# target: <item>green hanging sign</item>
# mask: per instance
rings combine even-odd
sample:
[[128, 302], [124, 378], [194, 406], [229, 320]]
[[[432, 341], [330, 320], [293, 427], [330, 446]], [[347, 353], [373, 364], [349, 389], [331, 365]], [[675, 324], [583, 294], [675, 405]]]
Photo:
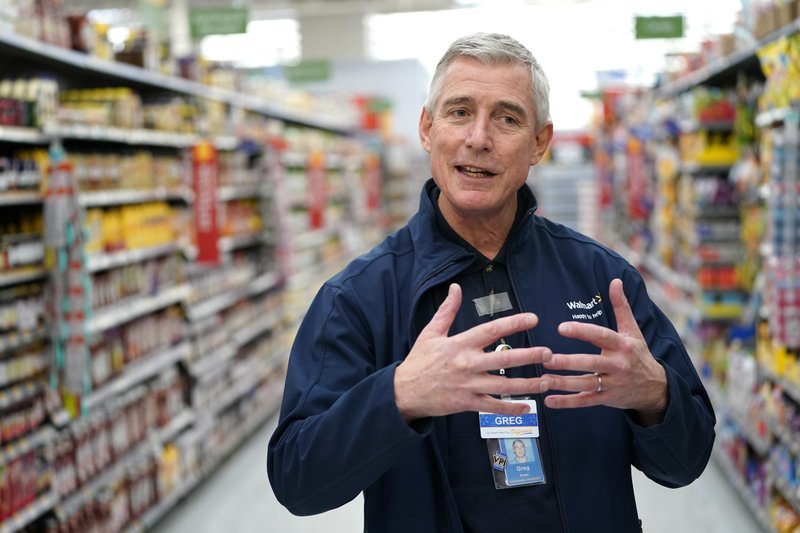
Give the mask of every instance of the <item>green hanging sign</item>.
[[635, 35], [636, 39], [651, 39], [674, 38], [680, 38], [684, 36], [684, 18], [681, 14], [676, 16], [653, 16], [649, 17], [635, 16]]
[[331, 66], [329, 61], [323, 60], [315, 60], [311, 61], [305, 61], [293, 66], [284, 66], [285, 77], [292, 83], [304, 83], [325, 81], [329, 79], [331, 75]]
[[189, 17], [191, 37], [194, 41], [210, 35], [239, 34], [246, 33], [249, 19], [249, 11], [244, 8], [191, 8], [189, 11]]

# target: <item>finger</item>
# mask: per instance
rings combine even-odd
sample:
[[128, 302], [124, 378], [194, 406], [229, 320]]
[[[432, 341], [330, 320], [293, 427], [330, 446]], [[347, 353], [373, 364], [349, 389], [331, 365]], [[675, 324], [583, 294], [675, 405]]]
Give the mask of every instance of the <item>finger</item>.
[[593, 324], [569, 321], [560, 323], [557, 331], [563, 336], [583, 340], [592, 344], [602, 349], [613, 350], [619, 350], [624, 348], [626, 340], [623, 336], [609, 328]]
[[541, 377], [529, 378], [510, 378], [494, 375], [487, 375], [474, 383], [475, 392], [481, 394], [489, 394], [495, 396], [522, 396], [534, 394], [539, 394], [550, 390], [550, 379]]
[[623, 283], [619, 278], [612, 280], [609, 289], [609, 296], [617, 323], [617, 330], [621, 333], [634, 336], [639, 338], [643, 338], [641, 331], [626, 297], [624, 293]]
[[596, 392], [599, 384], [598, 376], [593, 373], [576, 376], [567, 376], [548, 374], [542, 376], [543, 379], [547, 379], [549, 386], [549, 390], [554, 390], [568, 392]]
[[418, 338], [423, 338], [437, 336], [447, 336], [455, 318], [462, 301], [462, 294], [460, 286], [454, 283], [449, 286], [447, 296], [429, 322], [421, 332]]
[[532, 313], [521, 313], [510, 316], [496, 319], [469, 329], [459, 334], [458, 337], [469, 345], [479, 347], [484, 347], [493, 343], [503, 337], [535, 327], [538, 322], [538, 317]]
[[531, 348], [519, 348], [515, 349], [491, 352], [478, 355], [473, 359], [474, 363], [471, 367], [473, 371], [482, 372], [497, 370], [503, 368], [512, 368], [532, 364], [539, 364], [549, 361], [552, 356], [552, 352], [549, 348], [543, 347], [535, 347]]
[[498, 399], [488, 395], [482, 397], [476, 404], [475, 411], [479, 411], [487, 413], [510, 415], [521, 415], [530, 413], [530, 408], [527, 404], [510, 402], [499, 399]]
[[546, 369], [592, 373], [596, 372], [601, 373], [613, 373], [618, 370], [616, 361], [609, 357], [604, 357], [594, 354], [552, 354], [550, 360], [542, 364]]
[[575, 394], [556, 394], [547, 396], [544, 400], [546, 407], [555, 409], [588, 407], [591, 406], [602, 405], [602, 394], [598, 394], [593, 392], [582, 392]]

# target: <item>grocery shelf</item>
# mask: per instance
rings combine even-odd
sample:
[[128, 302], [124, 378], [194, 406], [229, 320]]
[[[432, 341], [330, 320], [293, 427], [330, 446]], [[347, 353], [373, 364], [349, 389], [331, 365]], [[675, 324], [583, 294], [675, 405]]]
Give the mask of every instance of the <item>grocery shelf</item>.
[[750, 510], [757, 521], [767, 533], [778, 533], [772, 526], [768, 513], [757, 500], [755, 495], [747, 486], [745, 482], [736, 471], [732, 462], [719, 447], [714, 445], [712, 456], [719, 466], [740, 498]]
[[212, 142], [218, 150], [227, 151], [231, 151], [236, 150], [239, 146], [239, 140], [236, 136], [230, 135], [220, 135], [213, 137]]
[[168, 494], [160, 500], [158, 504], [148, 510], [140, 517], [124, 530], [125, 533], [144, 533], [152, 529], [157, 523], [162, 518], [179, 502], [198, 486], [197, 485], [203, 480], [200, 476], [195, 474], [190, 476], [183, 481], [181, 485], [175, 488]]
[[232, 388], [228, 389], [216, 403], [203, 409], [204, 414], [215, 416], [233, 404], [254, 388], [264, 377], [266, 371], [274, 366], [276, 362], [286, 357], [286, 353], [282, 351], [277, 355], [270, 357], [266, 362], [259, 366], [258, 371], [247, 374], [246, 378], [241, 380]]
[[729, 409], [728, 414], [729, 418], [736, 423], [740, 433], [754, 449], [758, 455], [763, 457], [768, 455], [771, 449], [771, 442], [769, 438], [764, 438], [759, 435], [756, 429], [752, 427], [744, 414], [734, 409]]
[[767, 368], [761, 363], [759, 367], [762, 374], [770, 380], [780, 385], [784, 392], [785, 393], [796, 402], [800, 403], [800, 386], [796, 385], [785, 378], [777, 375], [771, 370]]
[[277, 386], [258, 409], [249, 414], [243, 424], [239, 426], [238, 435], [224, 444], [199, 473], [192, 474], [185, 479], [181, 485], [175, 488], [158, 504], [147, 511], [137, 520], [125, 529], [125, 533], [144, 533], [152, 528], [179, 502], [202, 483], [240, 445], [277, 411], [280, 405], [282, 391], [282, 387]]
[[705, 163], [685, 162], [681, 164], [681, 171], [690, 174], [697, 174], [702, 173], [717, 174], [728, 173], [733, 166], [733, 163], [728, 164], [724, 163], [713, 164]]
[[170, 442], [186, 428], [195, 421], [195, 415], [191, 409], [186, 408], [178, 415], [172, 418], [159, 432], [159, 440], [162, 444]]
[[666, 312], [667, 315], [673, 317], [683, 317], [693, 320], [697, 319], [700, 315], [700, 311], [692, 300], [688, 297], [670, 296], [663, 286], [661, 280], [654, 283], [648, 283], [648, 292], [655, 303]]
[[689, 275], [679, 273], [665, 265], [653, 254], [648, 254], [644, 256], [642, 265], [650, 272], [661, 281], [691, 294], [697, 293], [700, 289], [698, 282]]
[[186, 300], [192, 289], [187, 285], [179, 285], [164, 289], [152, 296], [142, 296], [126, 299], [106, 309], [95, 312], [88, 322], [88, 329], [90, 333], [95, 334], [168, 306]]
[[725, 83], [732, 78], [735, 82], [736, 74], [741, 70], [760, 72], [760, 66], [755, 53], [756, 47], [738, 50], [727, 56], [720, 58], [704, 67], [660, 88], [659, 95], [664, 98], [671, 98], [698, 85], [712, 85], [720, 83]]
[[217, 294], [198, 303], [192, 304], [186, 307], [186, 316], [190, 321], [195, 322], [209, 317], [233, 305], [242, 299], [242, 294], [246, 286], [239, 286], [237, 287], [230, 287], [223, 290]]
[[48, 273], [46, 269], [38, 267], [32, 268], [18, 269], [7, 272], [0, 272], [0, 287], [20, 284], [32, 281], [37, 281], [47, 277]]
[[11, 332], [0, 335], [0, 354], [6, 351], [10, 351], [35, 342], [46, 339], [47, 335], [43, 326], [39, 326], [32, 330], [20, 332]]
[[155, 353], [146, 355], [125, 366], [122, 374], [105, 385], [85, 396], [82, 402], [83, 409], [90, 410], [100, 405], [136, 385], [156, 376], [169, 367], [173, 365], [178, 361], [186, 359], [190, 355], [191, 348], [188, 342], [184, 341], [176, 345], [165, 348]]
[[763, 80], [764, 78], [756, 52], [762, 46], [783, 37], [800, 31], [800, 19], [797, 19], [787, 25], [771, 33], [752, 45], [736, 51], [726, 56], [720, 58], [676, 81], [663, 85], [657, 92], [663, 98], [671, 98], [698, 85], [713, 85], [718, 84], [735, 85], [739, 73], [744, 71]]
[[84, 502], [92, 498], [102, 489], [124, 475], [126, 470], [144, 456], [152, 454], [154, 446], [172, 440], [175, 435], [194, 421], [194, 417], [184, 411], [167, 424], [163, 429], [151, 431], [150, 435], [134, 446], [121, 458], [109, 465], [105, 470], [98, 474], [61, 500], [55, 503], [56, 512], [60, 509], [71, 509], [79, 506]]
[[186, 307], [186, 314], [188, 319], [192, 322], [197, 322], [207, 318], [233, 305], [239, 301], [249, 296], [253, 296], [267, 291], [277, 286], [281, 279], [278, 273], [270, 271], [260, 275], [249, 282], [235, 287], [229, 287], [210, 297], [200, 302], [191, 304]]
[[218, 370], [224, 368], [226, 363], [236, 355], [236, 349], [228, 343], [226, 343], [215, 349], [210, 355], [204, 355], [200, 358], [194, 361], [188, 362], [186, 366], [190, 374], [196, 378], [202, 378], [214, 374]]
[[0, 409], [4, 409], [10, 405], [24, 401], [35, 396], [41, 392], [46, 384], [40, 381], [29, 381], [24, 383], [0, 390]]
[[739, 208], [734, 206], [697, 206], [697, 211], [694, 216], [698, 219], [714, 219], [739, 218], [740, 212]]
[[27, 127], [7, 126], [0, 126], [0, 141], [20, 143], [45, 145], [49, 140], [49, 137], [42, 133], [39, 129]]
[[790, 108], [778, 108], [759, 113], [755, 118], [755, 125], [761, 128], [764, 128], [779, 124], [783, 122], [790, 111]]
[[265, 292], [277, 286], [281, 281], [281, 275], [277, 272], [271, 271], [260, 275], [250, 282], [248, 288], [249, 294], [252, 296]]
[[55, 506], [56, 514], [63, 510], [73, 509], [78, 507], [95, 496], [101, 489], [112, 483], [123, 475], [128, 466], [132, 464], [146, 453], [146, 452], [152, 445], [146, 438], [121, 458], [107, 466], [106, 469], [99, 473], [72, 492], [56, 502]]
[[35, 430], [27, 436], [18, 439], [0, 448], [0, 465], [4, 465], [13, 460], [21, 455], [48, 443], [55, 438], [56, 432], [49, 426], [44, 426]]
[[60, 124], [50, 126], [44, 130], [50, 136], [63, 139], [94, 141], [101, 141], [143, 146], [185, 148], [196, 144], [200, 139], [197, 135], [144, 129], [134, 129], [106, 126], [83, 124]]
[[293, 241], [293, 247], [296, 249], [301, 249], [319, 247], [325, 243], [338, 233], [338, 228], [322, 228], [324, 229], [315, 230], [306, 232], [296, 237]]
[[251, 341], [266, 332], [271, 330], [280, 323], [280, 315], [276, 312], [270, 314], [266, 317], [262, 316], [252, 322], [247, 326], [237, 331], [232, 335], [237, 346], [241, 346]]
[[795, 457], [800, 457], [800, 444], [795, 435], [791, 433], [785, 428], [778, 425], [776, 421], [770, 420], [768, 425], [772, 434], [776, 436], [782, 445], [784, 445]]
[[262, 193], [262, 186], [255, 184], [251, 185], [245, 186], [223, 186], [218, 189], [218, 199], [221, 201], [229, 201], [239, 199], [247, 199], [259, 197]]
[[132, 250], [124, 250], [116, 252], [104, 254], [90, 254], [87, 259], [87, 269], [91, 272], [95, 272], [103, 270], [125, 266], [164, 256], [177, 252], [179, 248], [175, 243], [151, 247]]
[[219, 250], [222, 252], [227, 252], [256, 245], [262, 243], [262, 238], [261, 234], [255, 234], [253, 235], [247, 235], [221, 238], [218, 243]]
[[0, 54], [12, 54], [22, 61], [34, 61], [61, 68], [70, 67], [130, 86], [145, 87], [161, 91], [171, 91], [195, 97], [218, 101], [292, 123], [348, 134], [355, 131], [357, 125], [349, 121], [333, 118], [323, 118], [312, 112], [304, 113], [288, 109], [264, 100], [180, 78], [168, 76], [130, 65], [106, 60], [14, 34], [10, 32], [0, 33]]
[[[279, 378], [288, 355], [284, 340], [282, 308], [270, 311], [276, 302], [271, 291], [282, 290], [286, 280], [281, 273], [265, 271], [192, 306], [187, 303], [194, 289], [188, 284], [156, 288], [86, 313], [82, 330], [90, 339], [127, 323], [167, 308], [171, 311], [181, 304], [189, 331], [219, 327], [220, 314], [240, 302], [250, 303], [234, 313], [237, 326], [225, 328], [227, 343], [219, 349], [203, 352], [204, 358], [189, 362], [194, 348], [191, 333], [174, 345], [153, 351], [124, 366], [115, 376], [80, 399], [74, 421], [65, 408], [49, 415], [49, 426], [0, 450], [0, 462], [39, 446], [53, 446], [59, 437], [83, 428], [85, 419], [134, 389], [178, 366], [181, 375], [206, 376], [219, 370], [225, 373], [226, 387], [209, 399], [211, 409], [185, 409], [161, 428], [149, 427], [143, 440], [120, 449], [114, 461], [85, 480], [73, 493], [59, 498], [55, 488], [12, 519], [0, 524], [0, 533], [11, 532], [39, 519], [34, 525], [44, 527], [40, 515], [55, 510], [58, 516], [82, 506], [123, 477], [144, 458], [157, 457], [163, 443], [183, 438], [207, 425], [219, 433], [222, 420], [242, 422], [233, 431], [223, 436], [220, 448], [209, 452], [218, 462], [279, 407], [283, 380]], [[0, 34], [0, 54], [54, 77], [81, 81], [76, 87], [129, 87], [145, 101], [168, 93], [190, 103], [202, 98], [228, 104], [235, 118], [243, 109], [288, 123], [349, 136], [358, 133], [357, 120], [319, 118], [319, 112], [299, 113], [259, 99], [87, 55], [12, 34]], [[220, 151], [241, 150], [241, 140], [235, 135], [206, 135], [98, 125], [54, 123], [40, 129], [0, 127], [0, 142], [37, 144], [45, 149], [50, 141], [63, 141], [68, 150], [82, 150], [97, 146], [113, 154], [130, 152], [134, 147], [166, 154], [185, 154], [200, 142], [210, 142]], [[104, 208], [164, 201], [184, 208], [195, 201], [193, 190], [184, 187], [148, 189], [96, 190], [75, 191], [74, 201], [84, 208]], [[146, 248], [87, 254], [84, 272], [94, 273], [172, 256], [191, 272], [193, 247], [182, 243], [179, 234], [174, 242]], [[264, 230], [241, 236], [219, 238], [218, 247], [224, 253], [244, 248], [266, 262], [273, 261], [271, 244], [281, 223], [282, 212], [270, 211]], [[324, 153], [325, 178], [334, 182], [328, 202], [339, 201], [327, 219], [331, 226], [352, 215], [339, 205], [344, 202], [343, 184], [357, 159], [335, 153]], [[206, 473], [203, 467], [198, 474], [177, 480], [178, 485], [130, 526], [127, 531], [147, 531], [200, 482]], [[248, 173], [237, 173], [242, 184], [218, 187], [217, 194], [220, 202], [242, 200], [274, 201], [269, 181]], [[40, 394], [49, 384], [29, 381], [0, 391], [0, 408]], [[48, 340], [50, 331], [40, 326], [31, 332], [0, 334], [0, 350], [6, 351], [39, 340]], [[0, 211], [7, 205], [41, 206], [47, 200], [39, 191], [0, 192]], [[0, 287], [47, 278], [49, 270], [30, 267], [0, 274]], [[306, 246], [322, 245], [339, 235], [335, 227], [306, 237]], [[304, 170], [293, 171], [299, 178], [308, 167], [308, 153], [290, 154]], [[194, 380], [181, 382], [184, 399], [193, 397]], [[239, 172], [243, 160], [237, 152], [230, 157], [233, 170]], [[232, 257], [223, 254], [218, 274], [225, 274]], [[55, 344], [65, 341], [57, 335], [65, 330], [63, 324], [52, 329]], [[330, 265], [311, 260], [314, 273]], [[85, 378], [90, 371], [88, 358], [82, 368]], [[265, 146], [263, 156], [273, 156]], [[50, 363], [58, 367], [62, 363], [57, 359]], [[358, 225], [367, 217], [357, 216]], [[250, 185], [249, 178], [260, 179]], [[248, 357], [239, 361], [237, 354]]]
[[39, 496], [35, 501], [16, 513], [11, 517], [0, 523], [0, 533], [12, 533], [20, 530], [54, 507], [56, 498], [52, 491]]
[[[776, 473], [773, 477], [774, 485], [785, 499], [799, 515], [800, 513], [800, 502], [796, 495], [797, 491], [792, 489], [789, 483], [789, 481], [782, 476]], [[777, 466], [771, 463], [772, 470], [777, 470]]]
[[130, 189], [83, 192], [79, 194], [78, 199], [79, 203], [84, 207], [103, 207], [142, 203], [158, 201], [165, 201], [174, 200], [189, 203], [193, 202], [194, 198], [194, 193], [188, 189], [168, 189], [161, 187], [159, 188], [142, 190]]
[[307, 154], [300, 152], [285, 152], [281, 157], [281, 162], [285, 167], [292, 168], [306, 168], [308, 165], [309, 158]]
[[33, 205], [42, 203], [44, 198], [40, 192], [36, 191], [0, 191], [0, 206], [27, 205]]
[[216, 455], [211, 459], [210, 464], [205, 465], [204, 472], [206, 476], [210, 475], [217, 466], [226, 458], [251, 434], [262, 424], [279, 409], [281, 400], [282, 391], [282, 387], [276, 386], [267, 400], [263, 402], [264, 406], [260, 408], [244, 422], [244, 428], [240, 433], [240, 437], [227, 442], [221, 447]]
[[693, 120], [686, 123], [682, 129], [686, 132], [707, 131], [733, 131], [735, 126], [735, 120], [699, 121]]

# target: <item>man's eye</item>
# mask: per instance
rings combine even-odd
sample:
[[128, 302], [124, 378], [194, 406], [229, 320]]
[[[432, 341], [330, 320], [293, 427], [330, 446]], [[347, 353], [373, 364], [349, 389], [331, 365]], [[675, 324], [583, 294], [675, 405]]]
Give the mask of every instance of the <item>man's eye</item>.
[[519, 124], [516, 118], [511, 116], [505, 116], [501, 118], [504, 124], [513, 125]]
[[467, 114], [466, 110], [462, 109], [456, 109], [452, 111], [452, 114], [457, 117], [465, 117]]

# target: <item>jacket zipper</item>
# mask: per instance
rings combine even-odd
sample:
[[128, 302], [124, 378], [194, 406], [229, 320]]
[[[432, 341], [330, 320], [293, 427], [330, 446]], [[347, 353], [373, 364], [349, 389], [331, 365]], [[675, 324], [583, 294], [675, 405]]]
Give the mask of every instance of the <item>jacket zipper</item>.
[[[563, 507], [561, 501], [559, 486], [557, 482], [558, 474], [558, 469], [557, 462], [555, 458], [556, 450], [552, 436], [552, 432], [548, 429], [546, 432], [551, 454], [552, 455], [551, 462], [554, 480], [554, 492], [561, 521], [561, 528], [563, 533], [567, 533], [567, 524]], [[522, 301], [516, 287], [513, 264], [509, 260], [508, 267], [511, 288], [522, 312]], [[547, 411], [543, 407], [539, 412], [540, 417], [547, 427]], [[531, 346], [535, 346], [534, 341], [534, 336], [530, 330], [525, 331]], [[541, 377], [540, 365], [533, 366], [536, 377]], [[533, 213], [529, 210], [528, 215]]]
[[[418, 332], [414, 331], [415, 318], [417, 311], [417, 307], [425, 288], [430, 281], [457, 264], [460, 259], [466, 256], [459, 254], [441, 265], [424, 277], [414, 289], [412, 293], [412, 308], [410, 317], [409, 332], [409, 346], [413, 346], [413, 341]], [[442, 452], [439, 451], [438, 438], [435, 428], [431, 436], [431, 444], [438, 464], [440, 480], [447, 480], [447, 474], [443, 461]], [[454, 531], [452, 528], [453, 523], [460, 523], [460, 517], [457, 521], [453, 516], [453, 510], [451, 509], [454, 505], [452, 490], [448, 490], [444, 497], [449, 504], [445, 510], [447, 514], [447, 527], [449, 533], [458, 533], [462, 530]], [[447, 483], [443, 483], [443, 490], [447, 485]]]
[[424, 288], [428, 285], [430, 281], [438, 276], [453, 266], [457, 264], [459, 260], [466, 256], [463, 254], [458, 254], [441, 265], [427, 275], [417, 284], [412, 293], [411, 320], [409, 334], [409, 346], [413, 345], [414, 335], [419, 333], [413, 330], [414, 318], [416, 316], [418, 303]]

